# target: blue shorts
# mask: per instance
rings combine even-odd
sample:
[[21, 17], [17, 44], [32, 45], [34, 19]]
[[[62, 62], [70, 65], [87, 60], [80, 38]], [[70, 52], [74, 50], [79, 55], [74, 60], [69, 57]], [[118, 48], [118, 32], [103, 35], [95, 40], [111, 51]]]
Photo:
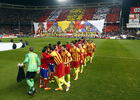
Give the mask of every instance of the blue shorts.
[[56, 65], [49, 65], [49, 70], [52, 72], [54, 72], [54, 66]]
[[44, 78], [48, 78], [48, 69], [43, 69], [41, 68], [40, 76]]

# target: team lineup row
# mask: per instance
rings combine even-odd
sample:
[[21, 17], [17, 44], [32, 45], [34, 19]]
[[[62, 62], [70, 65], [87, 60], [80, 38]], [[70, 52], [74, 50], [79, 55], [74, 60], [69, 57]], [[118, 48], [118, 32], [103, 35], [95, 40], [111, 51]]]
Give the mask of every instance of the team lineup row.
[[[53, 45], [49, 44], [49, 46], [45, 46], [42, 51], [41, 59], [41, 63], [40, 60], [40, 59], [37, 54], [33, 52], [35, 48], [31, 47], [29, 48], [29, 52], [30, 53], [26, 54], [24, 62], [22, 64], [18, 64], [19, 67], [23, 67], [24, 65], [24, 64], [28, 63], [28, 65], [26, 77], [26, 81], [30, 88], [29, 92], [26, 93], [34, 96], [36, 92], [36, 90], [34, 86], [34, 80], [37, 72], [38, 75], [40, 72], [40, 79], [39, 77], [40, 84], [40, 88], [44, 87], [44, 90], [49, 90], [52, 88], [48, 87], [47, 86], [47, 79], [49, 74], [49, 83], [56, 82], [53, 80], [53, 76], [55, 78], [58, 85], [58, 88], [54, 89], [57, 91], [62, 91], [63, 89], [62, 84], [66, 85], [66, 91], [69, 91], [71, 85], [70, 82], [70, 65], [74, 71], [73, 77], [74, 76], [75, 76], [74, 81], [78, 80], [78, 72], [83, 73], [84, 66], [86, 66], [86, 62], [90, 61], [91, 64], [93, 59], [96, 46], [94, 42], [93, 44], [93, 41], [86, 39], [79, 39], [77, 42], [77, 40], [70, 42], [69, 40], [66, 45], [62, 45], [62, 42], [60, 41], [57, 42], [57, 45]], [[66, 74], [67, 76], [67, 81], [66, 83], [65, 76]], [[43, 80], [44, 78], [44, 84], [42, 84]], [[38, 65], [39, 67], [36, 66]], [[49, 68], [49, 72], [48, 70]]]

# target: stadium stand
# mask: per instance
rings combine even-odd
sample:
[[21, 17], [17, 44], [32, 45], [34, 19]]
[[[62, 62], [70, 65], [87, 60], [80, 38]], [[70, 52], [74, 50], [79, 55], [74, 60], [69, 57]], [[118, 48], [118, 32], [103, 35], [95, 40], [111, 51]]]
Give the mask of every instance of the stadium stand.
[[106, 19], [107, 16], [107, 23], [112, 22], [114, 23], [119, 22], [120, 18], [120, 13], [121, 9], [117, 7], [110, 7], [112, 8], [106, 7], [102, 7], [100, 8], [80, 8], [70, 9], [66, 9], [60, 10], [62, 9], [52, 10], [32, 10], [14, 9], [10, 9], [10, 10], [6, 8], [0, 8], [0, 23], [13, 23], [19, 21], [27, 23], [32, 21], [36, 22], [53, 21], [60, 21], [65, 20], [72, 21], [70, 20], [75, 21], [88, 20], [92, 20]]
[[82, 20], [92, 20], [92, 19], [94, 16], [96, 8], [86, 8], [85, 13], [82, 18]]
[[5, 23], [3, 24], [10, 23], [15, 23], [19, 21], [21, 21], [23, 23], [30, 23], [31, 21], [38, 22], [38, 19], [43, 16], [45, 15], [46, 11], [47, 10], [32, 10], [18, 9], [14, 9], [4, 8], [0, 8], [0, 20], [1, 18], [0, 23]]
[[[0, 25], [0, 34], [8, 34], [6, 35], [11, 34], [18, 34], [19, 32], [18, 26], [14, 25]], [[23, 25], [20, 29], [21, 33], [28, 34], [32, 32], [31, 27], [30, 25]]]
[[111, 8], [108, 7], [98, 7], [100, 8], [96, 8], [96, 14], [108, 14], [109, 13], [109, 9]]
[[120, 7], [111, 7], [109, 14], [107, 16], [107, 23], [111, 23], [110, 22], [114, 23], [118, 23], [120, 19], [120, 11], [121, 11]]
[[[70, 8], [48, 9], [46, 9], [46, 6], [44, 9], [40, 9], [36, 7], [29, 10], [30, 9], [24, 9], [27, 7], [19, 8], [21, 9], [5, 8], [1, 8], [0, 6], [0, 33], [16, 33], [18, 32], [14, 30], [18, 28], [18, 21], [20, 21], [21, 27], [20, 31], [21, 31], [24, 33], [31, 32], [31, 22], [43, 22], [48, 21], [52, 22], [59, 21], [65, 21], [63, 20], [70, 21], [79, 21], [84, 20], [82, 21], [89, 20], [94, 20], [105, 19], [106, 21], [107, 22], [106, 29], [107, 32], [113, 32], [117, 31], [118, 27], [119, 27], [120, 19], [121, 7], [119, 6], [107, 6], [91, 7], [85, 8], [87, 7], [79, 8], [75, 8], [71, 6]], [[110, 23], [119, 23], [116, 25], [111, 25], [107, 23]], [[5, 25], [2, 25], [3, 24]]]
[[45, 16], [40, 17], [38, 20], [38, 22], [45, 22], [48, 18], [50, 14], [52, 11], [53, 10], [47, 10], [44, 15]]
[[111, 8], [108, 7], [99, 7], [101, 8], [96, 8], [96, 11], [94, 16], [93, 19], [94, 20], [106, 19], [107, 14], [109, 13], [109, 9]]
[[63, 9], [59, 16], [56, 20], [57, 21], [64, 21], [67, 17], [70, 11], [70, 9]]
[[77, 8], [70, 10], [70, 11], [66, 19], [68, 21], [81, 21], [82, 18], [84, 14], [85, 10], [84, 8]]
[[56, 20], [59, 16], [62, 10], [60, 9], [57, 9], [53, 10], [46, 21], [55, 22]]
[[109, 32], [116, 32], [118, 29], [118, 25], [109, 25], [107, 26], [106, 27], [106, 31]]

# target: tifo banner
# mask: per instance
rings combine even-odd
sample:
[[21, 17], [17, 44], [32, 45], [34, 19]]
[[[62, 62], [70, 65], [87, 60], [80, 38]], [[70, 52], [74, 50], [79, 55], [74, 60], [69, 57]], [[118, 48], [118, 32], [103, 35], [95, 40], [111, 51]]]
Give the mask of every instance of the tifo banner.
[[46, 36], [50, 35], [55, 36], [70, 36], [68, 37], [73, 36], [77, 37], [82, 36], [88, 36], [92, 37], [96, 35], [93, 34], [97, 33], [101, 33], [104, 26], [104, 20], [90, 20], [86, 21], [66, 21], [50, 22], [44, 22], [36, 23], [34, 22], [35, 35], [38, 36]]
[[33, 22], [34, 26], [35, 32], [39, 32], [37, 33], [43, 34], [47, 28], [47, 23], [45, 22], [37, 23]]
[[135, 13], [140, 14], [140, 7], [131, 7], [130, 12], [132, 14], [137, 14]]
[[104, 20], [96, 20], [98, 21], [94, 20], [96, 21], [92, 20], [87, 20], [89, 21], [84, 22], [86, 21], [81, 21], [79, 29], [80, 32], [97, 32], [98, 34], [98, 32], [102, 33], [102, 30], [104, 26]]

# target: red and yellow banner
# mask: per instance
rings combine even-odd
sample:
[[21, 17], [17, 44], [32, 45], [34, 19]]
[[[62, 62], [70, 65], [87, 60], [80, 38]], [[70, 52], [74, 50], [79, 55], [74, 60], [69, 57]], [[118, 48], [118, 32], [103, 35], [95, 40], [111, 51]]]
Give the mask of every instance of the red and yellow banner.
[[104, 26], [104, 20], [90, 20], [86, 21], [66, 21], [50, 22], [46, 22], [34, 23], [34, 27], [36, 35], [39, 34], [37, 35], [43, 36], [46, 32], [48, 35], [45, 35], [47, 36], [49, 35], [54, 36], [72, 36], [76, 37], [85, 36], [89, 36], [93, 37], [94, 36], [93, 33], [102, 33], [102, 30]]

